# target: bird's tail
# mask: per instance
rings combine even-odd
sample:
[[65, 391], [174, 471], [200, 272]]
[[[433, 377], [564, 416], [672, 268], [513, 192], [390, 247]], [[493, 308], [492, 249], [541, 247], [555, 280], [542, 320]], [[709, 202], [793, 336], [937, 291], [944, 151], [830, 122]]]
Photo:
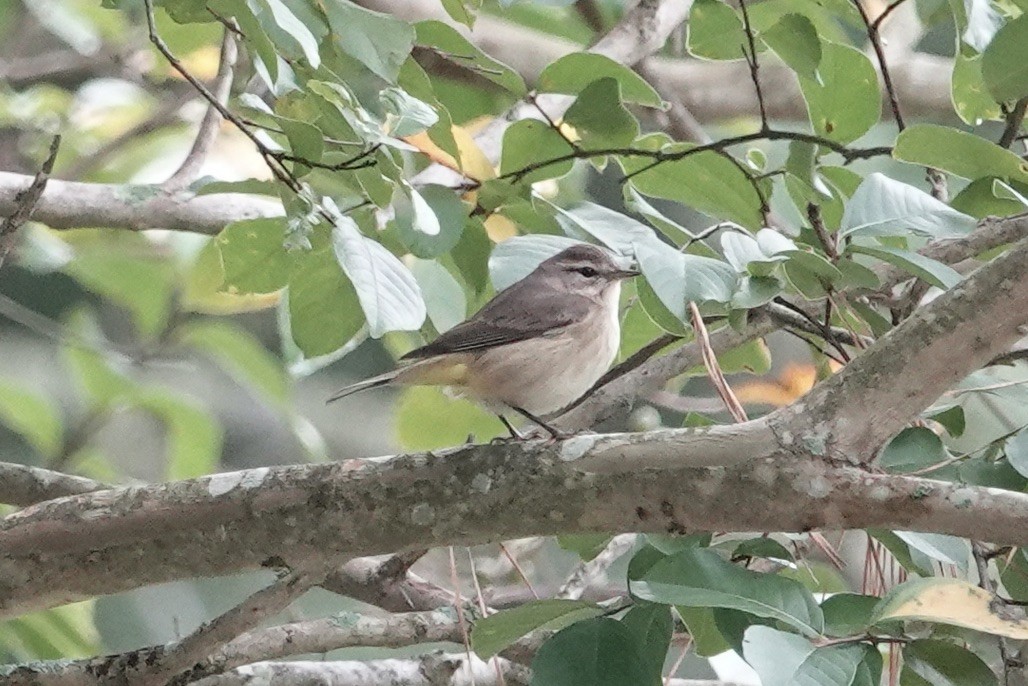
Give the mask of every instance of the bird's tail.
[[397, 369], [347, 386], [339, 390], [326, 400], [327, 404], [350, 395], [367, 389], [386, 385], [393, 381], [401, 369]]

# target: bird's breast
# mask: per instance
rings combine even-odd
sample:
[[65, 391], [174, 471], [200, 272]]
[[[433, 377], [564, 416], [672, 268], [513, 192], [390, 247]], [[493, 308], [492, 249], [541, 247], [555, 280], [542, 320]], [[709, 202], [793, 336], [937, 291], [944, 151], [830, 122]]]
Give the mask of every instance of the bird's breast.
[[592, 315], [549, 334], [495, 348], [481, 354], [469, 367], [467, 391], [481, 400], [518, 407], [537, 415], [543, 415], [560, 409], [577, 399], [601, 377], [616, 357], [620, 343], [620, 327], [618, 315], [619, 287], [615, 284], [605, 292]]

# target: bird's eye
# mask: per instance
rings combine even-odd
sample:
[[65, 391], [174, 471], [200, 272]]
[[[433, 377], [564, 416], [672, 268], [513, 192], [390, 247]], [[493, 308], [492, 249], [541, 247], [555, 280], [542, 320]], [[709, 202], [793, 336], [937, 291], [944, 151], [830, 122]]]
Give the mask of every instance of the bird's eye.
[[594, 268], [588, 266], [583, 266], [573, 270], [588, 278], [596, 277], [598, 273]]

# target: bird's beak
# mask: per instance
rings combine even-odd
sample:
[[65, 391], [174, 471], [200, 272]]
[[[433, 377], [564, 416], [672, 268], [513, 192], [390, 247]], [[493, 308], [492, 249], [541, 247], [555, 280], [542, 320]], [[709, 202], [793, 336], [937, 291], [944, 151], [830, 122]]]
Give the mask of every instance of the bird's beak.
[[640, 275], [639, 271], [635, 269], [628, 269], [624, 270], [618, 270], [612, 273], [611, 276], [612, 279], [619, 280], [631, 278]]

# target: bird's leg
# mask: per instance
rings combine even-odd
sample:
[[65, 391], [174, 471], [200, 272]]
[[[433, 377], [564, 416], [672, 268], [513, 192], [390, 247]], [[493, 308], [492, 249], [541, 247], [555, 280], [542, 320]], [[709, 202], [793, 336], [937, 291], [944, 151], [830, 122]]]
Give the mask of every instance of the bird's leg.
[[550, 425], [543, 420], [531, 413], [519, 407], [511, 406], [512, 409], [537, 425], [549, 433], [554, 440], [560, 440], [568, 438], [571, 434], [560, 430]]
[[525, 440], [527, 437], [515, 428], [503, 414], [498, 413], [497, 416], [510, 433], [513, 440]]

